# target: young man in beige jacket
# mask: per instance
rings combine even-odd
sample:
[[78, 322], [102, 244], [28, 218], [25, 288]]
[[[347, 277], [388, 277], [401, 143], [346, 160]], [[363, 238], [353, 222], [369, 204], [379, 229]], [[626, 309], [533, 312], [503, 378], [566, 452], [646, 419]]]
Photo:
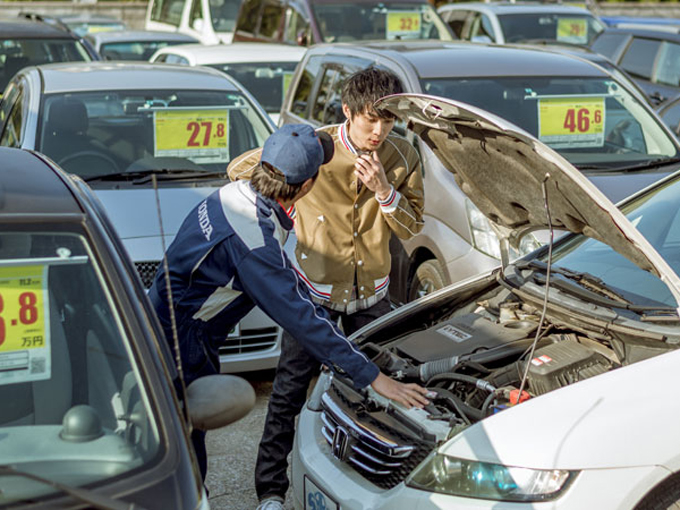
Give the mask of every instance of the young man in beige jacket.
[[[391, 260], [388, 244], [392, 233], [405, 240], [422, 230], [423, 186], [419, 155], [407, 140], [391, 133], [395, 120], [391, 115], [374, 110], [373, 103], [382, 96], [403, 92], [400, 83], [392, 73], [369, 67], [349, 77], [344, 84], [342, 94], [343, 112], [348, 119], [345, 123], [320, 128], [334, 138], [335, 152], [330, 162], [322, 167], [314, 187], [290, 212], [295, 221], [297, 239], [294, 266], [307, 285], [313, 299], [327, 309], [334, 320], [339, 320], [347, 336], [390, 310], [388, 289]], [[304, 403], [311, 379], [318, 373], [319, 365], [294, 339], [295, 331], [284, 332], [281, 354], [271, 396], [263, 435], [259, 448], [255, 474], [255, 483], [261, 510], [282, 509], [289, 483], [286, 473], [288, 456], [293, 444], [295, 419]], [[261, 149], [257, 149], [235, 159], [227, 168], [231, 180], [248, 177], [259, 161]]]

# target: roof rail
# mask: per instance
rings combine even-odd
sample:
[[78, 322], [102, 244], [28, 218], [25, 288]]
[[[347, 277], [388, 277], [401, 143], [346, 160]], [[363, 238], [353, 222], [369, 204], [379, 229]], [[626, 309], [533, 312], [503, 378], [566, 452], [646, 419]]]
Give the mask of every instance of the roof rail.
[[42, 22], [56, 27], [62, 30], [66, 31], [70, 33], [74, 33], [68, 25], [67, 25], [58, 18], [56, 17], [45, 15], [39, 13], [27, 11], [22, 11], [18, 13], [18, 17], [38, 22]]

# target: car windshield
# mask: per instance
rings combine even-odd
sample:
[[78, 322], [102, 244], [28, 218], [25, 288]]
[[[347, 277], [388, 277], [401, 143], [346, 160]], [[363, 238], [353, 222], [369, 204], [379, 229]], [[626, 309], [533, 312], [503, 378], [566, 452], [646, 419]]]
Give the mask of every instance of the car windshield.
[[335, 42], [365, 40], [429, 39], [443, 39], [445, 28], [432, 7], [428, 4], [417, 3], [409, 4], [394, 4], [358, 2], [346, 2], [342, 3], [320, 3], [314, 5], [314, 13], [318, 22], [320, 32], [324, 42]]
[[170, 45], [180, 44], [182, 41], [173, 42], [163, 41], [129, 41], [127, 42], [119, 42], [102, 44], [99, 50], [100, 55], [106, 60], [121, 60], [148, 61], [155, 52], [160, 49]]
[[[651, 306], [663, 305], [677, 307], [677, 303], [666, 285], [657, 277], [647, 271], [643, 270], [602, 242], [581, 235], [575, 237], [555, 250], [553, 257], [553, 268], [563, 268], [581, 273], [588, 273], [602, 280], [610, 289], [635, 304]], [[680, 274], [680, 178], [677, 178], [623, 207], [622, 211], [677, 274]]]
[[91, 59], [84, 47], [79, 41], [71, 39], [9, 39], [0, 41], [0, 95], [12, 77], [21, 69], [28, 66], [57, 62], [80, 61], [90, 61]]
[[258, 62], [254, 63], [214, 64], [210, 66], [232, 76], [252, 94], [268, 113], [279, 113], [282, 103], [291, 81], [297, 62], [273, 62], [269, 63]]
[[630, 93], [613, 80], [600, 78], [548, 77], [506, 78], [451, 78], [422, 80], [422, 88], [426, 93], [462, 101], [486, 110], [512, 122], [557, 151], [574, 165], [581, 168], [615, 169], [678, 157], [676, 145], [657, 119]]
[[[10, 232], [4, 224], [0, 238], [0, 416], [0, 464], [69, 486], [84, 486], [119, 476], [158, 460], [162, 446], [158, 425], [132, 345], [108, 280], [98, 262], [97, 253], [82, 234], [51, 225], [49, 231], [41, 224]], [[2, 472], [0, 506], [18, 501], [33, 501], [58, 489], [25, 477], [16, 477]]]
[[39, 149], [66, 170], [87, 179], [106, 175], [135, 174], [149, 170], [171, 170], [205, 172], [224, 172], [230, 160], [248, 150], [262, 146], [271, 130], [262, 113], [240, 92], [189, 90], [125, 90], [45, 95]]
[[241, 2], [238, 0], [209, 0], [210, 12], [213, 28], [215, 32], [233, 32], [236, 24], [236, 20]]
[[506, 43], [521, 42], [536, 40], [545, 41], [557, 41], [563, 43], [581, 45], [588, 45], [594, 38], [598, 34], [604, 30], [604, 25], [592, 16], [579, 14], [563, 13], [515, 13], [509, 14], [497, 15]]

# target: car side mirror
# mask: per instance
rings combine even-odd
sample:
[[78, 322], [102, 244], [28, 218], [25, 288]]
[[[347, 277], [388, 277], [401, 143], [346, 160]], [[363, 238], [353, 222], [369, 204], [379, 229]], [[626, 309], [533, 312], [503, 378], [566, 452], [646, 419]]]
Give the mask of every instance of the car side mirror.
[[204, 28], [204, 21], [202, 18], [198, 18], [192, 21], [192, 29], [196, 30], [198, 32], [202, 32]]
[[210, 430], [220, 428], [232, 423], [247, 415], [255, 404], [255, 392], [252, 386], [243, 378], [231, 375], [218, 374], [198, 378], [187, 387], [187, 394], [189, 414], [193, 427], [202, 430]]

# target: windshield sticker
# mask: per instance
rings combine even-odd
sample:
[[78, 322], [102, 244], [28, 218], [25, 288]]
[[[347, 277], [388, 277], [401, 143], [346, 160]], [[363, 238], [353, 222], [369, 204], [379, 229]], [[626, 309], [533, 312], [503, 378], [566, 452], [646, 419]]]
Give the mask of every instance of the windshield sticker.
[[556, 39], [560, 42], [574, 44], [585, 44], [588, 42], [587, 31], [588, 30], [586, 18], [559, 18], [557, 24], [557, 30]]
[[228, 135], [229, 131], [229, 117], [227, 109], [184, 109], [178, 110], [169, 109], [154, 112], [154, 157], [184, 157], [196, 163], [217, 163], [229, 161]]
[[419, 11], [392, 11], [387, 13], [387, 18], [386, 37], [388, 40], [409, 38], [418, 38], [420, 34], [421, 24], [421, 15]]
[[605, 100], [601, 97], [570, 97], [566, 98], [545, 98], [539, 99], [539, 140], [553, 148], [569, 148], [600, 147], [604, 146]]
[[49, 325], [49, 304], [47, 286], [48, 265], [28, 265], [24, 266], [0, 267], [0, 385], [19, 383], [51, 379], [51, 347]]
[[473, 336], [466, 332], [459, 329], [449, 324], [437, 329], [437, 332], [459, 343], [465, 341]]
[[284, 100], [291, 83], [294, 72], [283, 72], [282, 77], [282, 101]]

